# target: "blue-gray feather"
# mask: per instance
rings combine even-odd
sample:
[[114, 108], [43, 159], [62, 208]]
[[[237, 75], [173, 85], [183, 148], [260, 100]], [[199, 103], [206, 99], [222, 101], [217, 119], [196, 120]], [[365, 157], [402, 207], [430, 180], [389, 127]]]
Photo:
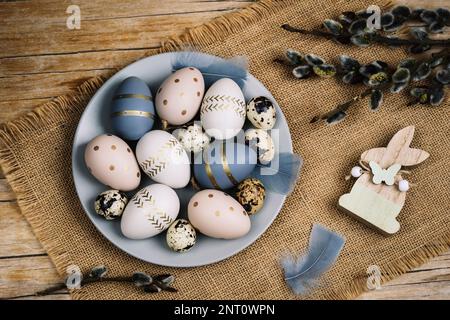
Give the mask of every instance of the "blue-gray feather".
[[242, 56], [238, 56], [228, 59], [223, 59], [218, 57], [210, 56], [194, 51], [184, 51], [175, 53], [172, 65], [174, 71], [187, 67], [194, 67], [200, 70], [204, 78], [206, 88], [216, 81], [222, 78], [229, 78], [233, 80], [242, 88], [247, 78], [247, 58]]
[[307, 253], [297, 258], [290, 256], [284, 257], [281, 262], [283, 267], [286, 281], [295, 294], [305, 294], [318, 285], [320, 277], [332, 267], [336, 261], [345, 243], [344, 237], [328, 229], [319, 224], [314, 224], [311, 233], [309, 241], [309, 247]]
[[268, 165], [258, 164], [252, 174], [252, 176], [262, 181], [263, 184], [267, 190], [276, 193], [285, 195], [290, 194], [293, 190], [297, 181], [303, 161], [300, 156], [292, 153], [280, 153], [275, 155], [274, 159]]

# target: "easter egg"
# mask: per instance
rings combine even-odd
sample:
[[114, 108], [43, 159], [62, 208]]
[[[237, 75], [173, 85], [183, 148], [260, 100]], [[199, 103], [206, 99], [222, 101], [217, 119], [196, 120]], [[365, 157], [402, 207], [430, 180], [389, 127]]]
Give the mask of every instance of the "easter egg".
[[211, 188], [224, 190], [235, 186], [244, 179], [247, 178], [254, 169], [257, 162], [257, 158], [256, 153], [253, 149], [246, 145], [229, 141], [216, 140], [211, 144], [202, 152], [196, 155], [194, 160], [194, 175], [198, 184], [205, 188]]
[[200, 232], [206, 235], [214, 238], [233, 239], [241, 237], [249, 232], [251, 224], [248, 214], [240, 204], [231, 196], [221, 191], [215, 190], [207, 189], [199, 192], [194, 195], [189, 202], [188, 207], [188, 215], [190, 223]]
[[138, 187], [141, 179], [139, 167], [134, 156], [133, 152], [126, 142], [116, 136], [109, 134], [103, 134], [95, 138], [88, 143], [85, 150], [85, 163], [90, 173], [100, 182], [114, 189], [125, 191], [129, 191]]
[[267, 164], [272, 161], [275, 155], [275, 151], [273, 139], [267, 131], [260, 129], [254, 129], [252, 128], [245, 131], [245, 137], [246, 143], [257, 151], [258, 157], [259, 162], [263, 164]]
[[256, 213], [263, 207], [265, 198], [265, 188], [261, 181], [257, 179], [253, 178], [247, 178], [240, 183], [237, 188], [237, 191], [235, 195], [236, 199], [243, 207], [250, 216]]
[[187, 67], [177, 71], [170, 76], [162, 83], [157, 92], [155, 100], [156, 110], [160, 118], [173, 125], [179, 125], [184, 124], [193, 119], [200, 107], [205, 88], [204, 80], [202, 74], [198, 69], [191, 67]]
[[189, 183], [190, 177], [190, 162], [187, 153], [177, 139], [171, 134], [165, 131], [159, 130], [154, 130], [147, 133], [138, 141], [136, 149], [136, 155], [138, 162], [142, 169], [150, 178], [156, 182], [164, 184], [174, 188], [183, 188]]
[[263, 96], [253, 98], [248, 102], [247, 107], [247, 117], [252, 124], [257, 128], [265, 130], [269, 130], [273, 128], [275, 124], [276, 120], [276, 111], [274, 106], [271, 100]]
[[208, 135], [218, 139], [228, 139], [237, 135], [242, 128], [244, 124], [246, 116], [245, 102], [243, 94], [238, 85], [232, 80], [227, 78], [223, 78], [212, 84], [205, 94], [202, 102], [200, 114], [202, 125]]
[[180, 208], [180, 201], [175, 191], [166, 185], [160, 184], [152, 184], [138, 191], [129, 202], [123, 213], [121, 221], [121, 230], [124, 236], [131, 239], [145, 239], [156, 235], [167, 229], [176, 218]]
[[118, 190], [108, 190], [99, 194], [96, 199], [94, 205], [95, 210], [97, 214], [103, 217], [107, 220], [113, 220], [120, 217], [122, 214], [124, 209], [128, 202], [127, 196], [122, 192]]
[[192, 124], [194, 125], [189, 126], [185, 129], [181, 128], [174, 131], [173, 134], [178, 140], [186, 151], [190, 153], [196, 153], [203, 150], [210, 142], [210, 137], [205, 133], [203, 131], [201, 126], [197, 124]]
[[150, 89], [144, 81], [136, 77], [127, 77], [120, 85], [115, 92], [113, 97], [111, 109], [111, 127], [116, 134], [126, 140], [137, 140], [142, 137], [145, 133], [151, 130], [154, 124], [155, 112]]
[[166, 241], [169, 247], [173, 250], [177, 252], [184, 252], [188, 251], [195, 245], [197, 236], [196, 237], [196, 232], [194, 227], [186, 220], [182, 219], [178, 219], [171, 224], [167, 231], [166, 237]]

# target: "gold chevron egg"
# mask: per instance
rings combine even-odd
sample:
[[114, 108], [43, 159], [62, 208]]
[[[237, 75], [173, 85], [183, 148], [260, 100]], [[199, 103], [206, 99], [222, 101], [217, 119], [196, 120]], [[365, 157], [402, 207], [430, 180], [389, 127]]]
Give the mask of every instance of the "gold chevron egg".
[[187, 153], [177, 139], [171, 134], [165, 131], [159, 130], [152, 130], [143, 136], [139, 141], [136, 148], [136, 156], [139, 164], [143, 171], [155, 182], [164, 184], [173, 188], [183, 188], [189, 183], [190, 177], [190, 162]]
[[224, 140], [236, 136], [243, 127], [246, 117], [246, 109], [244, 96], [238, 85], [232, 79], [224, 78], [213, 83], [204, 96], [201, 107], [200, 116], [202, 125], [208, 135], [220, 140]]
[[152, 184], [138, 191], [128, 203], [123, 213], [121, 221], [121, 230], [124, 236], [131, 239], [145, 239], [156, 235], [167, 229], [175, 220], [178, 214], [180, 207], [180, 201], [175, 191], [171, 188], [162, 184]]

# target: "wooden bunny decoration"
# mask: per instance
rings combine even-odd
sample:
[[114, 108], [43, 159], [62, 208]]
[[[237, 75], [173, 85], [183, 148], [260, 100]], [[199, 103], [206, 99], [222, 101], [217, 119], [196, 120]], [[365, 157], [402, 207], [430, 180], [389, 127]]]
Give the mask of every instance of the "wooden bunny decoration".
[[390, 141], [386, 148], [375, 148], [364, 152], [361, 156], [361, 163], [368, 163], [371, 170], [366, 171], [361, 173], [352, 188], [350, 193], [342, 195], [339, 200], [339, 206], [352, 216], [387, 235], [396, 233], [400, 229], [400, 225], [396, 218], [400, 212], [405, 202], [407, 188], [402, 192], [397, 184], [401, 178], [399, 174], [401, 166], [411, 166], [419, 164], [429, 157], [428, 153], [419, 149], [414, 149], [409, 147], [414, 135], [414, 126], [409, 126], [397, 132]]

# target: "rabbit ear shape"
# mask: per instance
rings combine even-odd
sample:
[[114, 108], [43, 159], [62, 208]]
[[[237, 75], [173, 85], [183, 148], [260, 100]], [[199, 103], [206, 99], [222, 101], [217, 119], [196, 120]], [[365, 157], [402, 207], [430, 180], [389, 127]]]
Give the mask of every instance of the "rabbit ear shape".
[[409, 147], [413, 138], [415, 127], [413, 126], [409, 126], [397, 132], [390, 141], [387, 147], [387, 149], [382, 161], [385, 166], [388, 166], [394, 163], [402, 164], [400, 165], [405, 166], [410, 166], [415, 165], [420, 163], [429, 157], [428, 153], [422, 150], [418, 149], [413, 149]]
[[[388, 152], [395, 152], [400, 154], [409, 149], [409, 147], [412, 141], [415, 129], [415, 127], [413, 126], [409, 126], [407, 127], [402, 129], [395, 134], [391, 139], [387, 146]], [[394, 149], [395, 150], [390, 150], [390, 149]], [[401, 148], [400, 150], [398, 149]]]
[[413, 138], [414, 132], [414, 126], [409, 126], [397, 132], [392, 138], [388, 144], [387, 148], [374, 148], [364, 152], [361, 156], [361, 160], [367, 162], [374, 161], [378, 163], [382, 168], [386, 168], [390, 166], [395, 163], [398, 163], [404, 165], [402, 161], [406, 154], [410, 144]]
[[361, 160], [367, 163], [373, 161], [379, 164], [380, 164], [382, 158], [387, 149], [388, 148], [382, 147], [378, 148], [374, 148], [366, 151], [361, 155]]
[[407, 152], [406, 157], [404, 157], [401, 164], [404, 166], [413, 166], [418, 164], [422, 162], [428, 158], [429, 157], [429, 153], [420, 149], [418, 149], [410, 148]]
[[419, 149], [414, 149], [409, 147], [413, 138], [414, 132], [414, 126], [409, 126], [397, 132], [391, 139], [386, 148], [375, 148], [365, 151], [361, 156], [361, 160], [367, 162], [374, 161], [378, 163], [384, 170], [394, 164], [399, 164], [403, 166], [410, 166], [418, 164], [430, 157], [428, 153]]

